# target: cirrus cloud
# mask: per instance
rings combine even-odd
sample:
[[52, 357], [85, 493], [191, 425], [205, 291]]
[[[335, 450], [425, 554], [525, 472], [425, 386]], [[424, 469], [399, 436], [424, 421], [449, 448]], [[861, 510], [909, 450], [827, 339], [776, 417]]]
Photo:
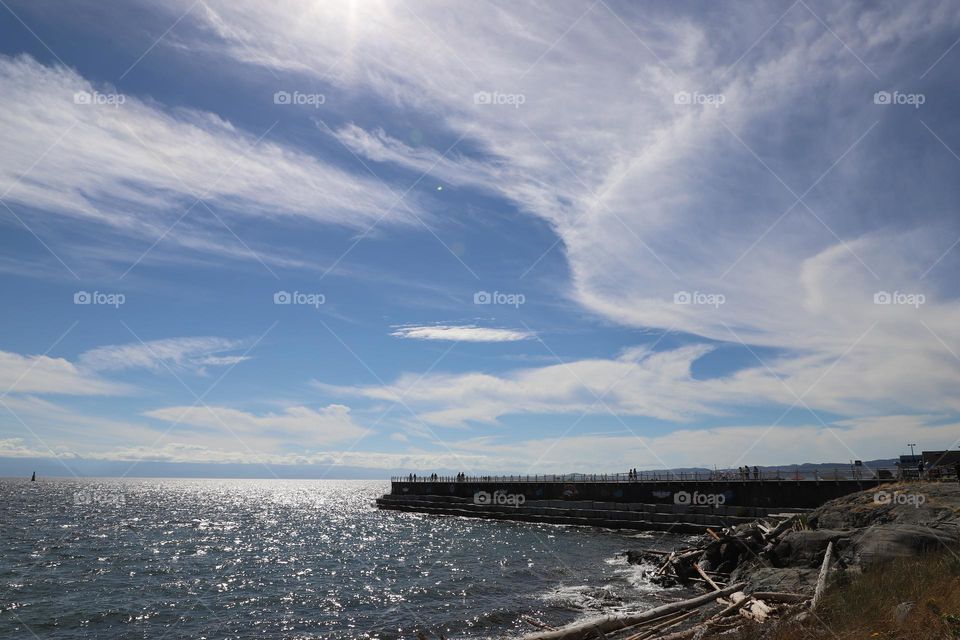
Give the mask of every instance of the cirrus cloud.
[[531, 339], [535, 337], [534, 332], [510, 329], [483, 327], [475, 325], [409, 325], [396, 328], [390, 335], [407, 339], [455, 341], [462, 342], [511, 342]]

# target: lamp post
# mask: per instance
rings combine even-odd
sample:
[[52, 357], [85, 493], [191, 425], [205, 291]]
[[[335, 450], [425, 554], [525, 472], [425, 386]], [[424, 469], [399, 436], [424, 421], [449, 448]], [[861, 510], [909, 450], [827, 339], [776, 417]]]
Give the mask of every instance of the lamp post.
[[916, 443], [908, 443], [907, 446], [910, 447], [911, 451], [911, 457], [914, 457], [914, 448], [916, 445]]

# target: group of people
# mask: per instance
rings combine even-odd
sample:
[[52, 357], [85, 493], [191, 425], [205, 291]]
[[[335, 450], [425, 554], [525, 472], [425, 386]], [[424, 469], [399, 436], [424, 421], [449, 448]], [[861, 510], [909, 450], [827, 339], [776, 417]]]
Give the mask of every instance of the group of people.
[[[413, 482], [418, 481], [429, 481], [434, 482], [439, 481], [440, 476], [436, 473], [432, 473], [427, 476], [422, 476], [418, 477], [416, 473], [409, 473], [406, 481]], [[466, 474], [462, 472], [456, 474], [456, 481], [461, 482], [466, 480]]]
[[631, 480], [637, 480], [638, 478], [638, 472], [636, 468], [635, 468], [628, 470], [628, 479]]
[[[741, 480], [751, 480], [751, 470], [749, 466], [743, 466], [739, 468], [739, 475]], [[752, 479], [756, 480], [760, 480], [760, 471], [758, 467], [754, 466], [752, 470]]]
[[[438, 474], [432, 473], [428, 476], [421, 476], [418, 480], [425, 481], [437, 481], [439, 478]], [[416, 473], [408, 474], [408, 481], [417, 481], [418, 477]]]

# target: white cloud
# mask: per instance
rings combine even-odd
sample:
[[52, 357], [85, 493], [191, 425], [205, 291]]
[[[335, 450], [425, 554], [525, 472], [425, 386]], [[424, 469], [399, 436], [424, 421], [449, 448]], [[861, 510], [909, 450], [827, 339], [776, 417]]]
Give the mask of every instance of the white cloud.
[[229, 366], [248, 360], [249, 356], [235, 355], [218, 355], [224, 352], [238, 350], [244, 346], [244, 341], [213, 337], [183, 337], [131, 343], [122, 345], [107, 345], [84, 352], [78, 360], [81, 366], [94, 371], [113, 371], [138, 368], [162, 371], [168, 367], [175, 370], [188, 370], [203, 372], [205, 367], [210, 366], [216, 367]]
[[[960, 17], [950, 2], [925, 2], [920, 9], [889, 1], [857, 10], [797, 4], [741, 61], [740, 56], [781, 13], [777, 7], [747, 4], [721, 14], [681, 15], [665, 5], [639, 14], [631, 5], [595, 5], [585, 16], [579, 5], [448, 6], [427, 1], [398, 6], [376, 3], [230, 2], [210, 0], [184, 20], [199, 20], [210, 36], [180, 44], [315, 80], [431, 119], [473, 151], [440, 156], [442, 150], [410, 147], [386, 130], [347, 125], [335, 131], [336, 138], [366, 158], [500, 195], [553, 226], [570, 266], [572, 297], [585, 308], [626, 326], [674, 329], [718, 340], [764, 345], [776, 354], [739, 373], [706, 381], [692, 379], [689, 367], [710, 348], [701, 345], [660, 353], [593, 359], [499, 374], [433, 374], [409, 390], [415, 376], [403, 376], [392, 385], [343, 390], [387, 402], [403, 396], [425, 419], [440, 424], [491, 422], [510, 414], [607, 412], [593, 397], [613, 386], [605, 402], [620, 415], [682, 420], [724, 412], [731, 404], [792, 404], [800, 394], [811, 407], [853, 415], [959, 411], [960, 333], [954, 276], [956, 250], [926, 274], [957, 236], [951, 187], [930, 182], [930, 169], [953, 159], [906, 111], [873, 106], [875, 79], [852, 52], [881, 71], [885, 83], [912, 82], [928, 68], [937, 37], [952, 42]], [[11, 150], [0, 162], [0, 177], [11, 183], [74, 122], [58, 153], [44, 159], [7, 198], [154, 237], [167, 223], [152, 215], [205, 190], [254, 139], [206, 113], [169, 111], [133, 98], [117, 110], [83, 109], [72, 103], [72, 91], [94, 88], [72, 71], [3, 58], [0, 126]], [[371, 220], [393, 199], [381, 188], [278, 145], [261, 144], [209, 196], [245, 215], [288, 215], [358, 225]], [[755, 457], [833, 458], [832, 434], [818, 426], [772, 428]], [[670, 452], [678, 441], [694, 450], [731, 456], [764, 433], [765, 426], [688, 431], [653, 448]], [[397, 329], [404, 338], [465, 340], [497, 329], [422, 326]], [[892, 448], [896, 423], [873, 418], [841, 425], [866, 450], [873, 430]], [[677, 91], [722, 92], [726, 103], [719, 109], [674, 104]], [[924, 293], [922, 308], [872, 304], [877, 290]], [[237, 414], [247, 431], [300, 421], [291, 416]], [[487, 451], [513, 464], [546, 443], [532, 440], [527, 448], [488, 445]], [[725, 305], [674, 304], [677, 291], [724, 294]], [[521, 107], [475, 103], [477, 91], [524, 95]], [[567, 439], [557, 464], [573, 464], [595, 439]], [[903, 419], [899, 422], [940, 441], [949, 428]], [[597, 457], [610, 449], [634, 457], [626, 441], [598, 439]], [[45, 361], [73, 388], [97, 383]], [[950, 76], [941, 67], [926, 80], [948, 95]], [[164, 5], [174, 18], [184, 13], [190, 0]], [[128, 127], [150, 142], [161, 163], [129, 133]], [[189, 190], [168, 174], [167, 161], [188, 181]], [[220, 422], [190, 414], [211, 429]], [[218, 250], [207, 238], [194, 246]]]
[[825, 426], [816, 423], [774, 427], [759, 425], [680, 429], [652, 436], [636, 431], [507, 441], [500, 435], [431, 443], [431, 448], [389, 452], [333, 449], [307, 450], [294, 453], [244, 447], [238, 443], [224, 440], [200, 444], [175, 438], [150, 446], [133, 444], [83, 451], [54, 448], [54, 452], [20, 438], [0, 439], [0, 457], [57, 457], [67, 461], [74, 457], [93, 460], [292, 465], [331, 465], [379, 470], [400, 469], [422, 472], [447, 470], [520, 474], [581, 472], [608, 472], [636, 467], [643, 469], [690, 467], [735, 467], [743, 464], [786, 465], [812, 460], [838, 463], [844, 472], [850, 460], [890, 459], [904, 452], [904, 432], [928, 450], [945, 449], [956, 445], [960, 424], [929, 416], [889, 416], [885, 417], [842, 421]]
[[[402, 375], [391, 384], [365, 387], [340, 387], [317, 383], [323, 391], [353, 395], [373, 400], [391, 402], [403, 401], [429, 423], [444, 426], [461, 426], [470, 422], [493, 423], [506, 416], [527, 414], [554, 415], [642, 416], [680, 423], [741, 412], [750, 407], [774, 406], [807, 408], [850, 415], [872, 416], [916, 410], [917, 406], [938, 412], [960, 412], [960, 401], [951, 390], [957, 364], [932, 335], [918, 336], [914, 346], [891, 346], [880, 332], [861, 336], [860, 344], [842, 356], [789, 353], [720, 377], [697, 379], [691, 372], [693, 364], [714, 349], [707, 345], [692, 345], [668, 351], [652, 352], [644, 348], [629, 349], [616, 359], [586, 359], [538, 367], [522, 368], [497, 375], [477, 372], [454, 374]], [[885, 367], [889, 357], [896, 358], [898, 369]]]
[[[200, 196], [227, 221], [238, 215], [276, 220], [296, 219], [363, 228], [384, 215], [397, 196], [376, 179], [343, 171], [312, 156], [270, 141], [269, 134], [258, 141], [259, 132], [246, 132], [208, 112], [166, 108], [148, 99], [124, 95], [122, 105], [77, 104], [75, 94], [113, 95], [113, 88], [96, 86], [69, 68], [45, 66], [28, 57], [0, 57], [0, 82], [6, 88], [0, 98], [0, 133], [7, 144], [0, 162], [0, 177], [5, 201], [102, 225], [120, 233], [141, 236], [152, 242], [169, 230], [168, 238], [199, 251], [250, 258], [248, 250], [234, 242], [223, 242], [220, 222], [204, 227], [207, 216], [187, 216], [173, 224]], [[394, 208], [383, 223], [411, 221], [403, 207]], [[277, 258], [280, 264], [300, 264], [295, 260]]]
[[108, 381], [93, 373], [84, 371], [66, 359], [40, 355], [26, 356], [10, 352], [0, 351], [0, 392], [75, 395], [116, 395], [130, 392], [130, 388], [125, 385]]
[[655, 353], [642, 349], [627, 350], [620, 358], [611, 360], [595, 359], [518, 370], [502, 375], [475, 373], [458, 374], [404, 375], [391, 385], [371, 387], [332, 388], [340, 392], [383, 401], [402, 401], [420, 412], [421, 418], [429, 423], [450, 426], [472, 421], [492, 423], [504, 416], [514, 414], [608, 414], [613, 411], [620, 415], [647, 416], [668, 420], [684, 420], [707, 413], [721, 413], [721, 404], [747, 400], [747, 396], [742, 390], [724, 389], [722, 393], [713, 386], [694, 381], [689, 368], [695, 360], [710, 351], [710, 347], [696, 345], [671, 351]]
[[457, 341], [468, 342], [506, 342], [526, 340], [536, 336], [532, 332], [499, 328], [480, 327], [475, 325], [423, 325], [421, 326], [404, 326], [396, 328], [391, 334], [392, 336], [409, 339]]
[[159, 420], [211, 430], [223, 437], [231, 438], [235, 436], [250, 446], [268, 446], [272, 448], [289, 445], [308, 446], [317, 446], [359, 438], [369, 432], [354, 421], [349, 408], [343, 405], [332, 404], [317, 410], [303, 406], [288, 407], [281, 413], [268, 413], [260, 415], [220, 406], [199, 406], [195, 407], [175, 406], [147, 411], [143, 415]]
[[[777, 358], [723, 383], [731, 392], [751, 381], [764, 399], [789, 404], [814, 385], [805, 400], [813, 406], [854, 413], [892, 407], [910, 411], [957, 410], [954, 382], [960, 375], [960, 326], [954, 321], [960, 308], [950, 276], [957, 261], [951, 255], [926, 275], [960, 230], [942, 211], [956, 198], [955, 187], [931, 181], [931, 161], [954, 162], [910, 113], [873, 105], [876, 80], [863, 59], [883, 74], [885, 84], [911, 83], [930, 66], [929, 51], [950, 37], [960, 18], [947, 2], [930, 0], [921, 13], [891, 1], [851, 11], [827, 6], [794, 5], [754, 48], [749, 47], [783, 12], [772, 7], [747, 5], [723, 14], [690, 15], [663, 7], [640, 16], [631, 5], [593, 6], [570, 5], [449, 8], [426, 1], [406, 7], [336, 4], [321, 13], [299, 0], [279, 3], [211, 2], [198, 20], [217, 36], [197, 46], [249, 63], [309, 74], [336, 65], [336, 72], [321, 79], [344, 91], [371, 92], [394, 108], [429, 112], [475, 151], [469, 155], [410, 147], [383, 130], [344, 126], [335, 135], [358, 154], [419, 173], [431, 167], [441, 179], [497, 193], [552, 224], [571, 268], [571, 297], [589, 310], [627, 326], [673, 329], [728, 342], [743, 341], [782, 350]], [[885, 290], [925, 294], [927, 303], [920, 309], [874, 305], [873, 294]], [[675, 103], [677, 92], [721, 93], [725, 101], [720, 108]], [[720, 306], [674, 304], [679, 291], [724, 295]], [[474, 99], [476, 92], [523, 95], [519, 108]], [[490, 416], [509, 409], [491, 400], [496, 407], [474, 412], [452, 405], [450, 413]], [[946, 76], [931, 74], [931, 89], [950, 90]], [[892, 182], [916, 190], [891, 198], [886, 185]], [[926, 207], [928, 191], [944, 191]], [[890, 58], [891, 45], [905, 55]], [[519, 399], [517, 412], [532, 405]]]
[[454, 451], [502, 459], [495, 469], [516, 473], [547, 473], [565, 471], [600, 472], [629, 468], [734, 467], [744, 464], [786, 465], [809, 461], [847, 463], [851, 460], [891, 459], [905, 452], [905, 434], [910, 434], [910, 441], [920, 442], [923, 449], [938, 450], [955, 447], [960, 436], [960, 424], [930, 416], [892, 416], [840, 421], [826, 425], [808, 423], [797, 425], [758, 425], [679, 429], [651, 435], [639, 428], [614, 434], [583, 434], [508, 442], [498, 436], [449, 443]]

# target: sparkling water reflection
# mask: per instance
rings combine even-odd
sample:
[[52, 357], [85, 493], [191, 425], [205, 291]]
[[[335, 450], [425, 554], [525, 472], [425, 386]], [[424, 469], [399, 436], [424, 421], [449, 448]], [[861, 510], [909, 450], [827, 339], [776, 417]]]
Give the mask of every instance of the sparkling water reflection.
[[521, 617], [527, 614], [555, 625], [611, 608], [634, 608], [657, 602], [662, 596], [617, 556], [629, 546], [670, 546], [677, 540], [656, 535], [637, 542], [621, 532], [378, 511], [372, 500], [389, 489], [388, 483], [363, 481], [201, 480], [138, 479], [134, 480], [0, 480], [0, 551], [0, 637], [83, 638], [383, 638], [410, 638], [422, 631], [429, 638], [508, 638], [533, 629]]

